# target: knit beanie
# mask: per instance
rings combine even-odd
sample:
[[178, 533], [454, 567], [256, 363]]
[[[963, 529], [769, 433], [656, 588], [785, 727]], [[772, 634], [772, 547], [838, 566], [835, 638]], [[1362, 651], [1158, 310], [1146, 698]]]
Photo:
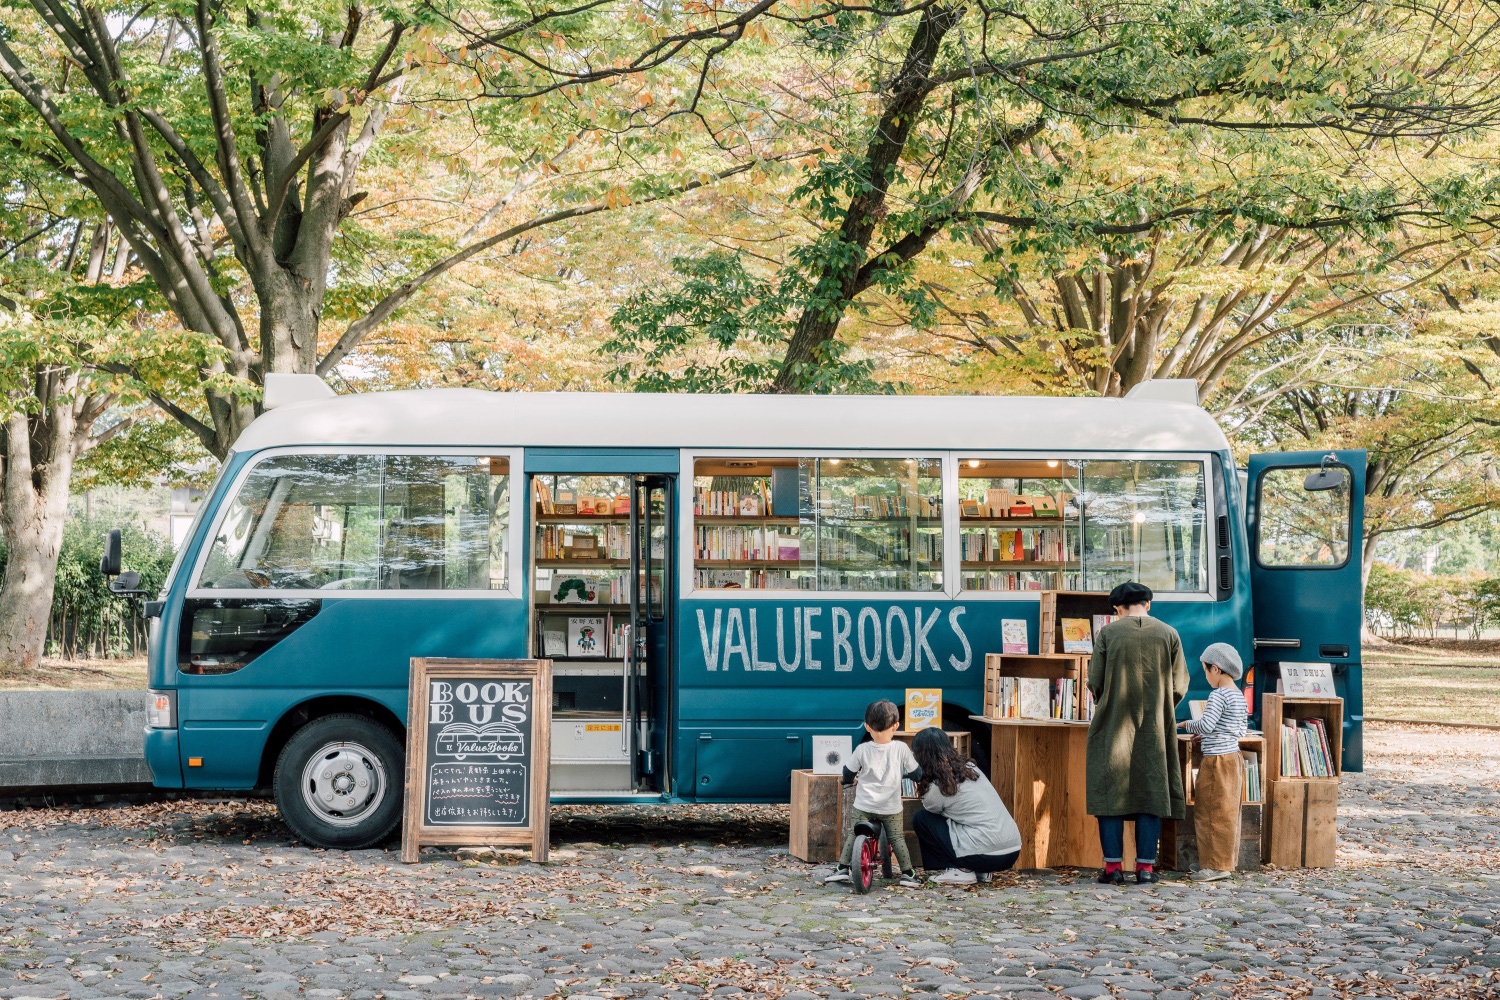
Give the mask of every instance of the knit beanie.
[[1235, 680], [1239, 680], [1243, 674], [1243, 667], [1241, 657], [1232, 645], [1221, 642], [1216, 642], [1207, 647], [1200, 657], [1201, 662], [1217, 666], [1225, 673]]

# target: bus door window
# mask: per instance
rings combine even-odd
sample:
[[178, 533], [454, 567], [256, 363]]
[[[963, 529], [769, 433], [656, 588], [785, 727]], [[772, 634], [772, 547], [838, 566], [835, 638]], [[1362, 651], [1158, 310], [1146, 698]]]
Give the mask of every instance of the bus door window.
[[1260, 564], [1268, 568], [1341, 567], [1348, 559], [1350, 534], [1349, 469], [1332, 465], [1326, 472], [1335, 482], [1334, 487], [1312, 491], [1305, 489], [1308, 468], [1275, 468], [1266, 470], [1259, 479], [1258, 530], [1256, 537], [1256, 556]]

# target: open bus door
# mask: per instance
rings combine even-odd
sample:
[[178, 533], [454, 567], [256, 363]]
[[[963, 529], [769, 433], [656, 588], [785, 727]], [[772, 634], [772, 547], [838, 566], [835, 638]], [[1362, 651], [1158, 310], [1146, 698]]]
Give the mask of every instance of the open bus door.
[[1251, 559], [1256, 711], [1264, 691], [1275, 692], [1280, 663], [1332, 663], [1337, 692], [1344, 700], [1343, 769], [1362, 771], [1362, 727], [1363, 711], [1360, 638], [1363, 619], [1362, 554], [1366, 452], [1360, 451], [1257, 454], [1249, 458], [1246, 507]]
[[662, 475], [634, 476], [631, 509], [630, 621], [631, 629], [627, 662], [627, 750], [631, 759], [631, 782], [635, 791], [667, 791], [665, 765], [668, 758], [667, 738], [671, 680], [673, 583], [670, 571], [673, 540], [673, 477]]

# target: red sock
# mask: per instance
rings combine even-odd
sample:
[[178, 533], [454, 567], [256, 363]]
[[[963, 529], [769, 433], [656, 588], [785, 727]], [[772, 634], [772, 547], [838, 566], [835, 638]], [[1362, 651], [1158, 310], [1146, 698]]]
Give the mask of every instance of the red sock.
[[1147, 863], [1137, 862], [1137, 872], [1150, 873], [1154, 870], [1154, 863]]
[[1107, 874], [1112, 874], [1122, 869], [1122, 862], [1114, 861], [1105, 861], [1105, 870]]

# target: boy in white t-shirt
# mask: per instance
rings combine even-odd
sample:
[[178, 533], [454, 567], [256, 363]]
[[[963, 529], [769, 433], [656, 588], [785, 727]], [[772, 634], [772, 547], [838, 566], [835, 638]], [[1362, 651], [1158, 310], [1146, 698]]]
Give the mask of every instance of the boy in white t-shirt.
[[916, 779], [921, 773], [909, 747], [893, 739], [900, 719], [897, 707], [889, 699], [870, 703], [865, 712], [865, 726], [871, 740], [859, 745], [849, 757], [843, 772], [844, 784], [858, 781], [839, 862], [834, 873], [825, 878], [825, 883], [849, 882], [854, 838], [853, 826], [858, 822], [871, 821], [883, 825], [901, 871], [900, 886], [918, 887], [923, 884], [913, 866], [904, 836], [901, 784], [903, 778]]

